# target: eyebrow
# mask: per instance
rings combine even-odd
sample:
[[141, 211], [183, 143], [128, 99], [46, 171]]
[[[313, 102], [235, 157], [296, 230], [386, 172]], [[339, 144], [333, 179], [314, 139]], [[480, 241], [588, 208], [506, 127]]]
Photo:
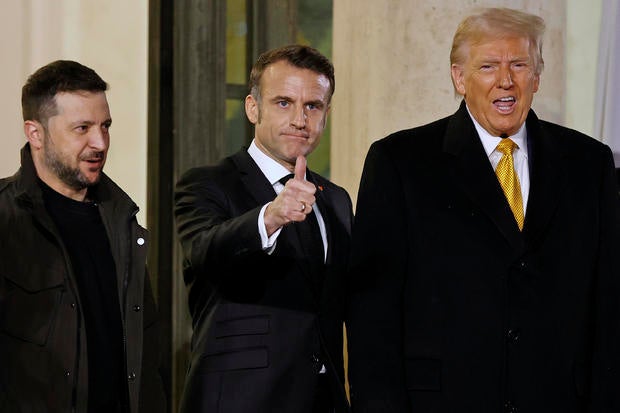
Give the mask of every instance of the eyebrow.
[[[99, 123], [96, 122], [91, 120], [80, 120], [70, 123], [71, 128], [80, 125], [86, 125], [91, 126]], [[112, 125], [112, 118], [108, 118], [102, 122], [100, 123], [102, 124]]]
[[[479, 61], [488, 62], [499, 62], [503, 60], [503, 58], [502, 57], [494, 56], [482, 56]], [[509, 59], [509, 62], [522, 61], [526, 61], [531, 60], [530, 56], [514, 56]]]
[[283, 100], [288, 102], [292, 102], [292, 100], [290, 97], [281, 95], [277, 95], [279, 96], [275, 96], [269, 101], [276, 102], [281, 101]]
[[[316, 100], [312, 100], [304, 102], [304, 106], [310, 104], [321, 108], [325, 106], [325, 102], [319, 99], [314, 99]], [[269, 100], [273, 102], [285, 101], [289, 102], [293, 102], [293, 99], [287, 96], [282, 95], [278, 95]]]

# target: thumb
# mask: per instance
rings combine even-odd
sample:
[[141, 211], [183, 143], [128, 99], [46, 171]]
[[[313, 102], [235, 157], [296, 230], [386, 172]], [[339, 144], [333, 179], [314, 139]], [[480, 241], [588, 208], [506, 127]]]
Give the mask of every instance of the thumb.
[[294, 172], [294, 178], [297, 180], [304, 180], [305, 178], [306, 168], [307, 162], [305, 157], [301, 155], [299, 155], [296, 160]]

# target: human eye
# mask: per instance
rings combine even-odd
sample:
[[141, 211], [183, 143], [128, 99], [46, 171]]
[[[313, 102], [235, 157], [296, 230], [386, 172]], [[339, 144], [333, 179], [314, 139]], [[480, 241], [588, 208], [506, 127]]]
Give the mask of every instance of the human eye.
[[277, 105], [282, 108], [285, 108], [289, 106], [289, 102], [285, 100], [280, 100], [276, 102]]
[[525, 69], [529, 67], [528, 63], [523, 61], [524, 62], [515, 62], [513, 63], [513, 67], [517, 69]]
[[310, 101], [305, 103], [305, 106], [306, 110], [311, 111], [320, 111], [324, 109], [325, 105], [324, 101], [319, 99], [320, 100]]
[[88, 130], [88, 125], [84, 124], [80, 124], [75, 127], [75, 129], [77, 132], [82, 134], [87, 132]]

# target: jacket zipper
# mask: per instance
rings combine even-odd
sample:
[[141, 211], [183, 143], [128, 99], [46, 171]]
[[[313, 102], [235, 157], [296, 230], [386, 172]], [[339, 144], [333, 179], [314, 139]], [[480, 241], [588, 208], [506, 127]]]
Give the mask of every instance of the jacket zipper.
[[[125, 322], [126, 313], [128, 281], [130, 269], [131, 243], [132, 232], [131, 227], [132, 220], [136, 217], [138, 210], [134, 208], [126, 221], [127, 229], [127, 235], [125, 239], [125, 245], [121, 246], [120, 254], [124, 259], [124, 265], [122, 281], [122, 297], [119, 297], [119, 303], [121, 315], [122, 338], [123, 358], [123, 376], [125, 399], [126, 406], [123, 406], [127, 412], [131, 412], [131, 403], [129, 391], [127, 353], [127, 344], [126, 321]], [[111, 234], [108, 223], [105, 219], [104, 209], [102, 205], [98, 204], [101, 216], [108, 234]], [[123, 255], [123, 251], [127, 251]]]

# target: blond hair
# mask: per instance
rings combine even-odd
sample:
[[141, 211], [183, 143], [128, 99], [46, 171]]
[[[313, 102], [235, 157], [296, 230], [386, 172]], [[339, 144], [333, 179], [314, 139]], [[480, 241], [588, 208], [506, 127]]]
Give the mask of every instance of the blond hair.
[[455, 33], [450, 56], [450, 63], [462, 65], [467, 60], [467, 47], [490, 37], [497, 38], [515, 36], [529, 38], [530, 52], [533, 62], [534, 73], [539, 76], [544, 68], [544, 61], [542, 55], [542, 40], [545, 29], [545, 21], [538, 16], [517, 10], [506, 8], [485, 8], [478, 13], [469, 16], [462, 20]]

